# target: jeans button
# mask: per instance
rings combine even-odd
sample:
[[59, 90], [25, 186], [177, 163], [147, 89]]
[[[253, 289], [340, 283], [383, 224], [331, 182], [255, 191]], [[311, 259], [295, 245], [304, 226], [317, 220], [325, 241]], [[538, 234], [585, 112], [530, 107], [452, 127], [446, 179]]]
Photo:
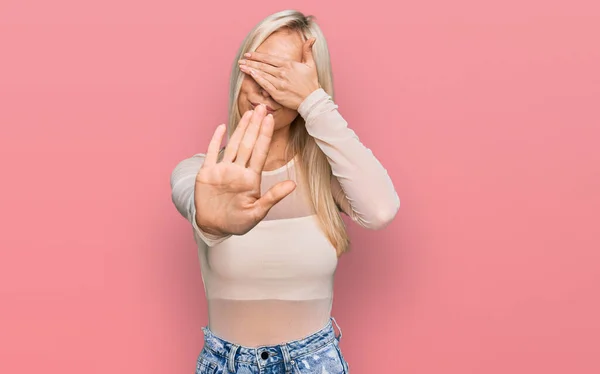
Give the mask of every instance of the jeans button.
[[265, 360], [269, 357], [269, 353], [265, 351], [264, 350], [261, 354], [261, 358], [264, 360]]

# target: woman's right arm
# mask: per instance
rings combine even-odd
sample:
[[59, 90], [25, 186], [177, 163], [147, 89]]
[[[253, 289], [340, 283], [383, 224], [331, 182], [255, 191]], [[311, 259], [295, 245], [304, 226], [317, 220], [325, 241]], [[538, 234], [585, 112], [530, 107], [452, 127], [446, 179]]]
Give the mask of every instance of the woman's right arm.
[[194, 201], [194, 197], [196, 177], [205, 159], [205, 154], [196, 154], [179, 162], [175, 167], [171, 174], [170, 180], [172, 201], [179, 213], [191, 223], [194, 231], [209, 247], [217, 244], [232, 236], [228, 235], [223, 236], [210, 234], [199, 228], [196, 221], [196, 209]]
[[221, 124], [215, 129], [206, 154], [196, 154], [179, 162], [171, 173], [171, 182], [172, 200], [178, 211], [191, 223], [195, 233], [209, 246], [213, 246], [234, 235], [244, 235], [260, 222], [272, 207], [295, 189], [296, 185], [293, 181], [282, 181], [271, 187], [264, 195], [260, 195], [262, 173], [270, 145], [274, 126], [273, 115], [267, 115], [266, 106], [260, 105], [253, 111], [246, 111], [226, 145], [222, 159], [218, 161], [219, 150], [226, 131], [225, 125]]

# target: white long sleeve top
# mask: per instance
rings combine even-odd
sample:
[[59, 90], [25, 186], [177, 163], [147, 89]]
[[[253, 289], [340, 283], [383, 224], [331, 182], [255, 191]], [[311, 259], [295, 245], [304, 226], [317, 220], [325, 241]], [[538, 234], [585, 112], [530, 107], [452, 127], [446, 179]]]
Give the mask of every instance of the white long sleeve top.
[[[272, 208], [264, 219], [244, 235], [213, 236], [202, 231], [195, 222], [196, 211], [194, 201], [195, 179], [205, 157], [201, 152], [179, 162], [171, 174], [172, 201], [179, 212], [190, 223], [197, 246], [203, 281], [208, 305], [209, 327], [214, 334], [239, 345], [250, 347], [280, 343], [305, 337], [325, 326], [329, 319], [332, 307], [334, 276], [338, 261], [336, 251], [320, 229], [308, 193], [308, 189], [295, 169], [295, 158], [279, 169], [262, 172], [261, 189], [263, 193], [276, 183], [289, 179], [295, 180], [297, 188]], [[369, 229], [383, 229], [395, 216], [401, 204], [387, 171], [368, 148], [364, 146], [339, 112], [338, 107], [323, 89], [318, 89], [306, 98], [297, 110], [303, 118], [307, 130], [327, 157], [332, 169], [332, 194], [340, 209], [359, 225]]]

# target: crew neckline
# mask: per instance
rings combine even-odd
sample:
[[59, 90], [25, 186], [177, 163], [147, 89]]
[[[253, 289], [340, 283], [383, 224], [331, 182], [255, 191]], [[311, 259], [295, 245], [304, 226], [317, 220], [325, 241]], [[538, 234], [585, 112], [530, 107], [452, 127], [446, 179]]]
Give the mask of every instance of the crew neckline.
[[276, 174], [285, 170], [289, 167], [293, 166], [295, 163], [295, 158], [297, 157], [293, 157], [292, 159], [282, 166], [277, 168], [273, 170], [266, 171], [264, 170], [262, 171], [262, 175], [269, 175]]

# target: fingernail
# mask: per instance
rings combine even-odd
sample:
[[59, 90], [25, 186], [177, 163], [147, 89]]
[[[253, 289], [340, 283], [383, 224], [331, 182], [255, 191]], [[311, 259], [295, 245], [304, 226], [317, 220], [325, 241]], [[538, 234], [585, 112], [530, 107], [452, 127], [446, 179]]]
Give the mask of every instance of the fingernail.
[[245, 64], [246, 62], [246, 60], [242, 60], [244, 59], [240, 60], [237, 62], [240, 64]]
[[244, 57], [251, 57], [251, 54], [250, 53], [246, 53], [245, 52]]

